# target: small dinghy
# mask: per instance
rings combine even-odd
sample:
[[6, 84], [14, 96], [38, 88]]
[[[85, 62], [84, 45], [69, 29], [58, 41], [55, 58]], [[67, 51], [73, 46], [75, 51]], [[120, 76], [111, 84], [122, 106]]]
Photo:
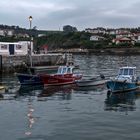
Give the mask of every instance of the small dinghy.
[[97, 86], [102, 85], [106, 83], [105, 76], [104, 75], [100, 75], [100, 78], [96, 78], [86, 79], [79, 80], [75, 82], [77, 86], [82, 87], [93, 86]]

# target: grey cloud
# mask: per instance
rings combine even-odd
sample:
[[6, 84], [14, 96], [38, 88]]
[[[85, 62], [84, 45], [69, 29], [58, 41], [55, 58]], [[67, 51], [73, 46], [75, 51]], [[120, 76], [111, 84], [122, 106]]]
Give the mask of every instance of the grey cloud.
[[[54, 0], [56, 1], [48, 0], [21, 0], [23, 1], [15, 0], [7, 0], [0, 2], [0, 11], [1, 21], [0, 19], [1, 24], [9, 24], [9, 25], [13, 24], [18, 25], [24, 27], [28, 27], [28, 16], [31, 15], [33, 16], [33, 25], [38, 27], [40, 29], [58, 29], [63, 26], [67, 24], [73, 25], [74, 26], [81, 30], [89, 27], [91, 28], [99, 26], [106, 27], [126, 27], [139, 26], [140, 20], [140, 15], [139, 17], [140, 10], [139, 8], [140, 4], [139, 0], [116, 0], [118, 1], [112, 0], [89, 0], [85, 1], [79, 0], [73, 0], [69, 1], [65, 0]], [[6, 4], [9, 3], [9, 6]]]

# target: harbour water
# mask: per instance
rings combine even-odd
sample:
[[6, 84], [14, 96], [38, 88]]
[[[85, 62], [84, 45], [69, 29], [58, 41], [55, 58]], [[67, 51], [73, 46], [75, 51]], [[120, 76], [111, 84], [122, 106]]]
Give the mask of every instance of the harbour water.
[[[65, 86], [49, 88], [37, 87], [20, 87], [17, 80], [15, 76], [2, 76], [1, 82], [9, 88], [4, 95], [0, 100], [0, 140], [113, 140], [140, 140], [140, 135], [139, 131], [140, 127], [140, 120], [139, 122], [140, 114], [140, 93], [132, 92], [124, 94], [114, 95], [107, 97], [107, 90], [105, 86], [101, 86], [89, 88], [79, 88], [74, 85]], [[114, 76], [117, 72], [120, 66], [137, 66], [137, 74], [140, 75], [140, 56], [111, 56], [107, 55], [103, 56], [89, 55], [75, 55], [74, 58], [76, 64], [80, 66], [80, 71], [87, 77], [93, 77], [96, 75], [103, 74], [107, 77]]]

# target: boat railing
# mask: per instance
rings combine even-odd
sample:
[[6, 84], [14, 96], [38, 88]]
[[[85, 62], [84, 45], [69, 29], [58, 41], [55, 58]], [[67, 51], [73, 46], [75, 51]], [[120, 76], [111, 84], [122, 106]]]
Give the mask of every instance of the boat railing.
[[133, 75], [119, 75], [115, 77], [115, 80], [124, 81], [131, 82], [135, 82], [136, 81], [136, 77]]

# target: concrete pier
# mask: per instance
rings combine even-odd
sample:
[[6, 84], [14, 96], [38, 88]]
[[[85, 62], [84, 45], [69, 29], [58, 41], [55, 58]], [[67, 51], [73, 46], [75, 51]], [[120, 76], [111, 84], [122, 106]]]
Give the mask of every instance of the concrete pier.
[[[1, 56], [1, 64], [0, 71], [3, 73], [11, 73], [18, 72], [26, 66], [30, 66], [30, 57], [29, 55], [9, 55], [7, 56]], [[60, 53], [50, 53], [46, 54], [34, 54], [31, 56], [32, 58], [32, 66], [45, 66], [56, 65], [65, 64], [67, 60], [67, 58], [64, 54]]]

